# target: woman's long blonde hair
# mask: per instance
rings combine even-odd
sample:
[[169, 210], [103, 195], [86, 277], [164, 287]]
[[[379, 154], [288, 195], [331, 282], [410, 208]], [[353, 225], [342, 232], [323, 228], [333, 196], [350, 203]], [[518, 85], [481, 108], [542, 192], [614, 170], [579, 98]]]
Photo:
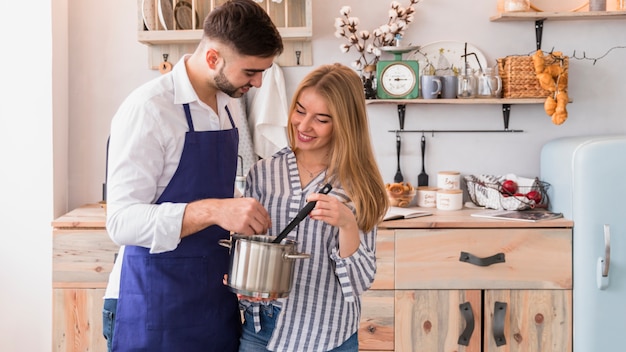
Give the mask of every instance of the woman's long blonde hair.
[[302, 81], [297, 88], [289, 110], [288, 135], [290, 146], [294, 149], [296, 144], [294, 131], [291, 125], [291, 117], [296, 107], [297, 101], [303, 89], [311, 87], [324, 98], [333, 121], [332, 144], [327, 175], [327, 179], [332, 180], [336, 179], [348, 194], [356, 208], [356, 219], [360, 229], [367, 232], [374, 228], [382, 219], [389, 205], [384, 183], [376, 162], [371, 144], [363, 86], [362, 81], [354, 70], [342, 64], [337, 63], [321, 66], [308, 74]]

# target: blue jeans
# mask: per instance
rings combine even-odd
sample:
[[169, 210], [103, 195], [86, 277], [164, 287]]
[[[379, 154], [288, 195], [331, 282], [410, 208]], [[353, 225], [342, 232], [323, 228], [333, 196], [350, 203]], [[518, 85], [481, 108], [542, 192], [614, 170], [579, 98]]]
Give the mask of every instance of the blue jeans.
[[114, 328], [116, 308], [117, 306], [117, 299], [105, 299], [102, 313], [103, 319], [103, 334], [107, 342], [107, 351], [111, 352], [111, 350]]
[[[239, 352], [269, 352], [266, 347], [271, 337], [275, 327], [276, 321], [280, 312], [280, 308], [270, 305], [268, 306], [260, 305], [260, 315], [261, 329], [257, 334], [255, 331], [252, 311], [251, 307], [244, 312], [244, 319], [242, 336], [240, 342]], [[358, 352], [358, 338], [357, 333], [355, 333], [340, 346], [328, 352]]]

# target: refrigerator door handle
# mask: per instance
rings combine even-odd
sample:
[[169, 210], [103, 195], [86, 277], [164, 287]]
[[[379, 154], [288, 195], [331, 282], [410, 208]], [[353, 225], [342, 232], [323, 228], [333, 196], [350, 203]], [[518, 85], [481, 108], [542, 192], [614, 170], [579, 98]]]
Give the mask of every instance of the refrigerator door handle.
[[605, 252], [604, 257], [599, 257], [597, 263], [597, 284], [599, 289], [603, 290], [607, 288], [609, 284], [610, 253], [610, 227], [607, 223], [604, 226], [604, 234]]

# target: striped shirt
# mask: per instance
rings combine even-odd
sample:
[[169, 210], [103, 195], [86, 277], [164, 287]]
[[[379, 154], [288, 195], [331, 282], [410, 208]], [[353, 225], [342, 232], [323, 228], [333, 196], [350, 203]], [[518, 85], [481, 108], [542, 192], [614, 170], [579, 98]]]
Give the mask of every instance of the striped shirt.
[[[294, 282], [289, 296], [269, 303], [281, 307], [281, 313], [267, 348], [273, 351], [328, 351], [340, 345], [358, 330], [360, 317], [360, 295], [371, 286], [376, 271], [375, 252], [376, 227], [368, 233], [360, 232], [361, 241], [358, 250], [348, 258], [339, 257], [338, 239], [339, 229], [324, 222], [307, 217], [286, 237], [297, 242], [298, 252], [311, 254], [309, 259], [296, 259], [294, 267]], [[271, 157], [260, 161], [250, 170], [246, 186], [246, 195], [257, 199], [271, 212], [272, 226], [268, 235], [278, 235], [305, 205], [307, 196], [321, 189], [324, 173], [320, 174], [302, 190], [295, 155], [289, 148], [285, 148]], [[354, 211], [353, 204], [342, 189], [336, 186], [330, 193], [344, 202]], [[253, 306], [264, 303], [241, 301], [243, 307]], [[258, 316], [254, 317], [258, 329]]]

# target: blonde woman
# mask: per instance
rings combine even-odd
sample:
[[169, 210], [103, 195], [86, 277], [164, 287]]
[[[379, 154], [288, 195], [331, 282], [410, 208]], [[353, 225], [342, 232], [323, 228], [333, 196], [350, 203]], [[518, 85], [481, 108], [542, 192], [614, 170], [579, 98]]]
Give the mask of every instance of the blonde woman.
[[[370, 139], [363, 87], [359, 76], [350, 68], [340, 64], [321, 66], [306, 76], [297, 88], [289, 110], [288, 126], [289, 146], [269, 158], [260, 161], [250, 170], [246, 185], [246, 195], [257, 199], [270, 213], [272, 225], [268, 235], [278, 235], [301, 208], [309, 201], [317, 201], [315, 208], [286, 238], [297, 241], [298, 252], [310, 253], [311, 258], [296, 261], [293, 286], [288, 298], [262, 302], [241, 299], [245, 319], [240, 351], [358, 351], [357, 333], [360, 317], [360, 295], [372, 285], [376, 270], [375, 253], [376, 229], [388, 206], [385, 187], [373, 154]], [[332, 191], [327, 195], [317, 193], [326, 182], [333, 185]]]

